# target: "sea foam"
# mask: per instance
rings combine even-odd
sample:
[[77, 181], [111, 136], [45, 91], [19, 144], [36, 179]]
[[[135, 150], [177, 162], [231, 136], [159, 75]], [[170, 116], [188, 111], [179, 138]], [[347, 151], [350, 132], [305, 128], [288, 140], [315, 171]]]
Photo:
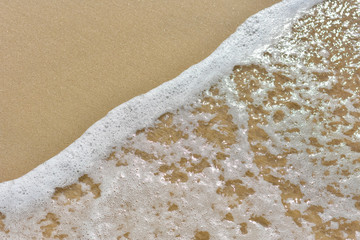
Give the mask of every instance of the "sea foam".
[[175, 109], [196, 98], [200, 92], [210, 86], [217, 80], [222, 77], [230, 74], [234, 66], [248, 62], [250, 57], [255, 51], [268, 45], [283, 31], [287, 24], [289, 24], [305, 10], [321, 0], [306, 1], [294, 0], [292, 1], [284, 1], [260, 12], [248, 19], [206, 59], [188, 69], [174, 79], [143, 95], [134, 98], [110, 111], [105, 117], [94, 124], [76, 141], [57, 155], [24, 176], [20, 178], [0, 184], [0, 211], [7, 213], [14, 212], [20, 212], [49, 199], [56, 187], [68, 185], [74, 182], [89, 169], [97, 159], [104, 158], [108, 153], [110, 148], [122, 142], [125, 138], [139, 129], [149, 125], [158, 117], [165, 112]]
[[[324, 165], [337, 166], [332, 159], [339, 157], [346, 160], [341, 154], [350, 151], [347, 157], [356, 162], [356, 136], [344, 143], [343, 149], [337, 149], [325, 154], [323, 147], [329, 138], [321, 137], [323, 128], [321, 124], [307, 124], [328, 117], [325, 113], [310, 114], [312, 104], [317, 101], [319, 109], [330, 108], [329, 101], [337, 106], [347, 105], [355, 113], [356, 94], [340, 102], [330, 98], [326, 104], [314, 96], [319, 96], [320, 89], [329, 89], [340, 80], [338, 75], [328, 75], [324, 81], [311, 80], [312, 74], [331, 72], [327, 63], [336, 61], [336, 56], [331, 55], [331, 47], [319, 49], [321, 60], [317, 65], [306, 65], [311, 57], [305, 55], [311, 45], [299, 43], [299, 39], [311, 36], [290, 37], [298, 25], [307, 27], [306, 20], [300, 23], [296, 22], [310, 8], [321, 1], [306, 1], [288, 0], [275, 5], [251, 17], [242, 25], [206, 59], [190, 68], [174, 79], [147, 93], [117, 107], [87, 130], [80, 138], [62, 152], [19, 179], [0, 184], [0, 236], [22, 239], [30, 236], [56, 238], [109, 239], [120, 238], [143, 239], [233, 239], [270, 239], [302, 237], [304, 233], [312, 239], [312, 221], [330, 222], [324, 228], [357, 228], [356, 222], [358, 215], [350, 214], [354, 210], [341, 195], [353, 195], [357, 177], [350, 172], [345, 184], [348, 190], [339, 191], [340, 186], [335, 184], [336, 177], [322, 182], [312, 174], [320, 173], [325, 176], [333, 176], [338, 169], [327, 169], [311, 165], [318, 156]], [[334, 9], [331, 16], [335, 18], [349, 12], [345, 8], [351, 8], [340, 1], [326, 1], [320, 9]], [[322, 186], [340, 197], [331, 199], [343, 212], [324, 207], [327, 201], [315, 195]], [[345, 117], [350, 126], [344, 130], [350, 131], [354, 120], [349, 116]], [[279, 79], [284, 88], [279, 92], [275, 92]], [[336, 140], [336, 135], [341, 136], [340, 131], [330, 138]], [[346, 230], [348, 236], [353, 237], [353, 232]], [[344, 37], [357, 38], [350, 33]], [[334, 5], [338, 4], [341, 9], [337, 11]], [[285, 128], [289, 131], [279, 135]], [[249, 91], [255, 84], [257, 89]], [[289, 218], [284, 223], [284, 215]], [[316, 182], [319, 186], [311, 188]], [[356, 64], [356, 60], [347, 64]]]

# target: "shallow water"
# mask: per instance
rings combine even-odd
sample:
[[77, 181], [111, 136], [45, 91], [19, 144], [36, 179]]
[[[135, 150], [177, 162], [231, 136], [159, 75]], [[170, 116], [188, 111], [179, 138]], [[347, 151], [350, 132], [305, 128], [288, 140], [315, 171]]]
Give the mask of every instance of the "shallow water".
[[[17, 239], [35, 237], [66, 239], [250, 239], [360, 239], [360, 128], [360, 100], [359, 96], [360, 78], [360, 10], [359, 1], [344, 1], [338, 0], [321, 2], [287, 28], [282, 35], [250, 57], [246, 65], [235, 66], [231, 75], [224, 76], [195, 98], [178, 108], [170, 109], [147, 127], [141, 128], [111, 149], [106, 156], [94, 163], [75, 183], [62, 187], [57, 187], [51, 196], [51, 203], [45, 204], [19, 218], [0, 214], [0, 229], [3, 235]], [[16, 225], [9, 224], [11, 219], [16, 219]]]

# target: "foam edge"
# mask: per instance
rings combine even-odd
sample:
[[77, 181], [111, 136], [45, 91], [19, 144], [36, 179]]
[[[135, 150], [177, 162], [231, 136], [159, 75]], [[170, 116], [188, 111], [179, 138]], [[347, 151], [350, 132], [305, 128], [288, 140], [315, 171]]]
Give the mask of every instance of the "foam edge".
[[197, 97], [203, 89], [207, 88], [220, 78], [230, 74], [235, 65], [249, 64], [263, 48], [271, 44], [278, 35], [297, 18], [301, 16], [306, 10], [323, 0], [312, 0], [304, 2], [300, 0], [285, 0], [256, 14], [249, 18], [207, 58], [191, 67], [172, 80], [163, 84], [147, 93], [134, 98], [113, 109], [109, 113], [86, 130], [84, 134], [68, 147], [55, 156], [18, 179], [0, 183], [0, 212], [7, 213], [19, 213], [36, 208], [49, 201], [56, 187], [62, 187], [74, 183], [79, 177], [85, 173], [98, 161], [105, 158], [112, 146], [118, 145], [125, 139], [139, 129], [149, 125], [161, 115], [166, 112], [179, 107]]

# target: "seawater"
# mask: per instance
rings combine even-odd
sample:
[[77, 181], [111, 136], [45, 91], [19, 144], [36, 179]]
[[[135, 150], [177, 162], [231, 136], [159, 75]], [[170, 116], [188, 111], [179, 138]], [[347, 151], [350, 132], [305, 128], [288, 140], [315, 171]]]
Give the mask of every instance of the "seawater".
[[289, 0], [273, 6], [250, 18], [209, 57], [186, 71], [177, 78], [146, 94], [121, 105], [95, 124], [79, 139], [61, 153], [21, 178], [0, 184], [0, 237], [4, 239], [227, 239], [360, 239], [360, 99], [359, 95], [360, 81], [360, 2], [355, 0], [309, 1], [304, 2]]

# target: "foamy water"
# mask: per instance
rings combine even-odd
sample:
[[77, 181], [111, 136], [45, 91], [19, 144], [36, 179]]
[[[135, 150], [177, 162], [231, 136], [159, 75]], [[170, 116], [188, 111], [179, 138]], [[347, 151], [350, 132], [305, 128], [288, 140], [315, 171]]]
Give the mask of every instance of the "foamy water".
[[360, 75], [359, 1], [338, 1], [323, 1], [313, 8], [318, 1], [284, 1], [250, 18], [208, 58], [184, 72], [177, 78], [142, 96], [136, 98], [111, 111], [107, 116], [95, 124], [77, 141], [58, 155], [23, 177], [0, 185], [0, 237], [7, 239], [53, 238], [58, 239], [360, 239], [360, 129], [360, 101], [359, 97]]

